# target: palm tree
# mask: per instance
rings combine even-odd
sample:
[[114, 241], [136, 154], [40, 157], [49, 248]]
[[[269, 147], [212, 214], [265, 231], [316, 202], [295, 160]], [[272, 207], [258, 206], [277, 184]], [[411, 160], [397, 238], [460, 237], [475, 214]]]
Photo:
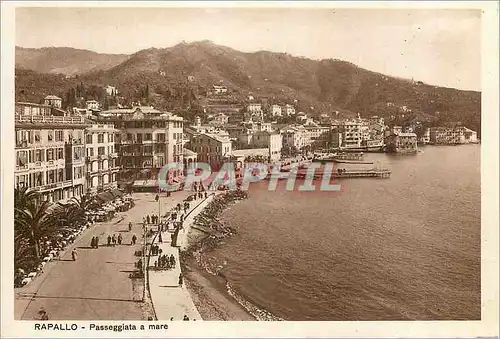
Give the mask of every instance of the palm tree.
[[38, 199], [39, 199], [40, 196], [38, 192], [27, 187], [23, 187], [21, 188], [15, 188], [14, 191], [14, 205], [16, 209], [23, 209], [29, 204], [33, 202]]
[[37, 200], [28, 201], [26, 205], [23, 209], [16, 207], [15, 213], [17, 214], [14, 225], [17, 240], [19, 241], [23, 238], [28, 240], [28, 242], [33, 248], [33, 253], [39, 260], [41, 257], [41, 240], [46, 237], [52, 235], [55, 225], [47, 210], [51, 204], [47, 201], [42, 201], [37, 199]]

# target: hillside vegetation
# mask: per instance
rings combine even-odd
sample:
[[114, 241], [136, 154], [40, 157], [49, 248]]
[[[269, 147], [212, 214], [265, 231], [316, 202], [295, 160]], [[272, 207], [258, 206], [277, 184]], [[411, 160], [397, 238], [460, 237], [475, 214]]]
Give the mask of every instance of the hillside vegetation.
[[[330, 113], [338, 109], [344, 117], [358, 113], [364, 116], [378, 115], [388, 118], [401, 119], [416, 118], [426, 120], [433, 124], [462, 123], [480, 132], [481, 112], [481, 92], [468, 91], [439, 87], [392, 77], [360, 68], [349, 62], [331, 59], [318, 61], [284, 54], [264, 51], [245, 53], [206, 41], [191, 43], [182, 43], [167, 49], [153, 48], [137, 52], [113, 67], [91, 71], [79, 77], [77, 81], [90, 85], [109, 84], [117, 86], [124, 98], [136, 101], [141, 101], [172, 110], [200, 110], [199, 103], [213, 84], [225, 84], [234, 96], [243, 98], [250, 92], [257, 98], [267, 97], [269, 103], [296, 103], [298, 110], [314, 113]], [[62, 95], [75, 86], [75, 79], [55, 78], [19, 70], [16, 81], [16, 94], [18, 99], [40, 94], [39, 99], [52, 85], [56, 94]], [[400, 109], [406, 105], [406, 113]]]

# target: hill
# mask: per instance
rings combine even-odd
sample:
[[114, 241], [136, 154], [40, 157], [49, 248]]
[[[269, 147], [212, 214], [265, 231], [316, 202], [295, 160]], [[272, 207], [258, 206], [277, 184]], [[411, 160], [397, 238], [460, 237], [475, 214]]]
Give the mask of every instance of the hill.
[[16, 47], [15, 53], [16, 67], [32, 70], [41, 73], [49, 73], [69, 75], [81, 74], [96, 70], [105, 70], [113, 67], [128, 59], [129, 55], [119, 54], [100, 54], [92, 51], [63, 47], [55, 47], [35, 49], [29, 48]]
[[84, 83], [116, 85], [124, 97], [134, 100], [141, 100], [171, 109], [189, 109], [195, 107], [213, 84], [221, 83], [227, 86], [234, 97], [243, 98], [251, 92], [255, 97], [267, 97], [269, 103], [297, 102], [298, 110], [313, 113], [330, 113], [337, 110], [346, 115], [352, 115], [358, 112], [363, 116], [377, 115], [392, 119], [424, 118], [436, 124], [460, 122], [479, 131], [481, 118], [481, 93], [440, 87], [388, 76], [361, 68], [351, 63], [334, 59], [316, 60], [265, 51], [246, 53], [205, 41], [192, 43], [182, 43], [166, 49], [153, 48], [137, 52], [119, 64], [109, 69], [90, 72], [80, 77]]

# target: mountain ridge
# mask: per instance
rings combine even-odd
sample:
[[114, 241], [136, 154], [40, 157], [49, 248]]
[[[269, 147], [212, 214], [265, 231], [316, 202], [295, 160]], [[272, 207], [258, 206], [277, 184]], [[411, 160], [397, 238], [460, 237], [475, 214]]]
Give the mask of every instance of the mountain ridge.
[[[386, 117], [412, 115], [431, 116], [442, 122], [459, 122], [480, 130], [481, 93], [477, 91], [468, 91], [430, 85], [390, 76], [364, 69], [350, 62], [334, 59], [324, 59], [318, 60], [267, 51], [243, 52], [208, 41], [190, 43], [183, 42], [168, 48], [148, 48], [129, 55], [121, 62], [105, 67], [91, 69], [79, 77], [80, 81], [96, 84], [110, 84], [118, 86], [121, 94], [135, 101], [144, 100], [169, 109], [192, 107], [195, 101], [204, 96], [213, 84], [224, 83], [236, 97], [243, 98], [250, 93], [257, 97], [267, 97], [272, 102], [295, 102], [299, 110], [312, 113], [330, 113], [335, 110], [366, 115], [378, 115]], [[174, 97], [180, 99], [174, 104], [168, 102]], [[58, 88], [64, 88], [62, 82]]]

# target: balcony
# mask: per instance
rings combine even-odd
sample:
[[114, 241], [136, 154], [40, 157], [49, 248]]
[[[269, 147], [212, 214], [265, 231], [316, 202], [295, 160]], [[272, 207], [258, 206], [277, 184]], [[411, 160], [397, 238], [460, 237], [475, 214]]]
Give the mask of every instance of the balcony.
[[24, 141], [19, 141], [17, 142], [15, 147], [18, 148], [28, 148], [28, 144], [27, 140], [22, 140]]
[[92, 155], [94, 156], [87, 156], [86, 158], [87, 162], [95, 161], [98, 160], [98, 156], [96, 155]]
[[29, 165], [27, 164], [23, 165], [16, 166], [16, 171], [24, 171], [29, 170]]
[[85, 125], [85, 118], [78, 116], [53, 116], [35, 115], [31, 116], [19, 115], [15, 114], [15, 123], [45, 123], [68, 124], [80, 124]]

